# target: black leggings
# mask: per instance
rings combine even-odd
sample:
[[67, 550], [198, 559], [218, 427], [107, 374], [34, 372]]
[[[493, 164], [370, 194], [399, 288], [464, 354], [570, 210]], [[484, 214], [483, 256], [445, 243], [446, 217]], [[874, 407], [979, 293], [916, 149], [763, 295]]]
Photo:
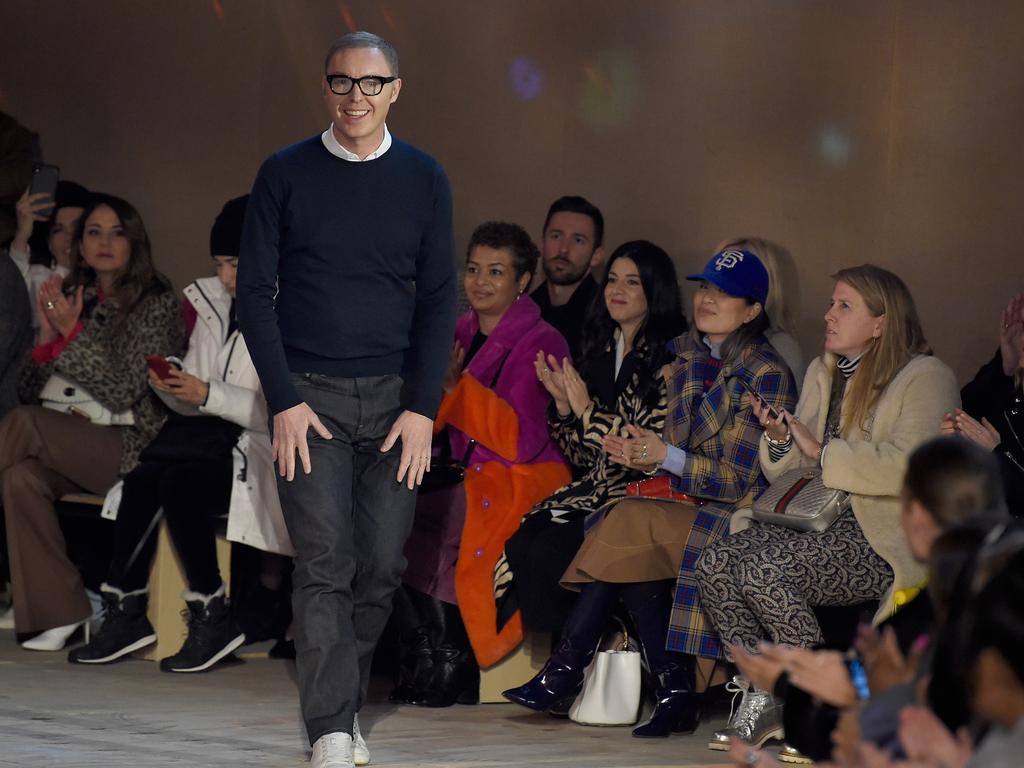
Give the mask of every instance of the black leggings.
[[162, 507], [170, 535], [183, 566], [189, 590], [207, 595], [217, 592], [221, 583], [216, 557], [215, 518], [227, 513], [231, 498], [233, 463], [231, 453], [219, 460], [190, 463], [143, 462], [125, 477], [121, 501], [114, 532], [113, 555], [106, 582], [127, 593], [147, 587], [150, 566], [154, 556], [159, 528], [157, 514]]

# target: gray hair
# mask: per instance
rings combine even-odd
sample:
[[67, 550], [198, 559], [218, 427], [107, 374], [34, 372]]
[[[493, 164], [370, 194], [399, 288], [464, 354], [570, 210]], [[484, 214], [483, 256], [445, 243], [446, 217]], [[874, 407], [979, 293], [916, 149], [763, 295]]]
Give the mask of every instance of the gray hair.
[[333, 57], [338, 51], [359, 48], [375, 48], [380, 50], [384, 56], [391, 70], [391, 76], [399, 77], [399, 61], [397, 52], [393, 45], [378, 35], [365, 31], [354, 31], [346, 34], [336, 39], [330, 46], [325, 57], [324, 64], [325, 73]]

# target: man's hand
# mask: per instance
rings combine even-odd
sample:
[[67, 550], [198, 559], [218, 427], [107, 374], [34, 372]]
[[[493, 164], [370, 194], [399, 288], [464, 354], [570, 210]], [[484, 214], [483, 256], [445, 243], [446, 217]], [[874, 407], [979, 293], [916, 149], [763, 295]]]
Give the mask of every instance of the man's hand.
[[312, 409], [304, 402], [278, 413], [274, 415], [273, 428], [272, 459], [277, 462], [280, 476], [292, 482], [295, 474], [295, 452], [297, 449], [305, 474], [310, 474], [312, 469], [307, 441], [307, 432], [311, 426], [323, 439], [332, 440], [332, 434], [326, 429]]
[[405, 480], [410, 490], [421, 484], [425, 472], [429, 472], [430, 466], [433, 420], [414, 412], [405, 410], [398, 417], [380, 448], [380, 452], [387, 452], [393, 447], [398, 439], [402, 439], [402, 453], [396, 480], [401, 483]]

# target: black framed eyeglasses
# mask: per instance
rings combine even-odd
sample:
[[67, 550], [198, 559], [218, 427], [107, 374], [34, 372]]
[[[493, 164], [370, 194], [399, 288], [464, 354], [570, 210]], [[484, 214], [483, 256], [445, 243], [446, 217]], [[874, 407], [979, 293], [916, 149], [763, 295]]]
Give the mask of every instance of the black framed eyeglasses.
[[365, 96], [374, 96], [380, 94], [385, 84], [391, 83], [399, 78], [392, 76], [387, 77], [372, 75], [355, 78], [342, 74], [333, 74], [324, 76], [331, 91], [337, 95], [347, 95], [356, 84]]

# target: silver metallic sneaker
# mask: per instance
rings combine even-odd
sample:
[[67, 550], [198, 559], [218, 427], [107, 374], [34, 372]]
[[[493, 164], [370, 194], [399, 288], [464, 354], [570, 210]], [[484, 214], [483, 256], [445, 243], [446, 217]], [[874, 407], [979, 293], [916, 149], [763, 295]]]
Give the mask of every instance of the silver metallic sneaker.
[[357, 766], [365, 766], [370, 764], [370, 754], [365, 740], [360, 731], [358, 720], [358, 715], [355, 715], [353, 723], [353, 752], [354, 764]]
[[814, 765], [813, 761], [788, 744], [783, 744], [778, 756], [778, 760], [783, 763], [807, 765]]
[[730, 738], [737, 738], [758, 749], [771, 739], [782, 739], [784, 735], [781, 719], [781, 705], [777, 703], [769, 692], [754, 689], [746, 679], [736, 675], [731, 682], [726, 684], [726, 689], [735, 694], [742, 694], [740, 704], [731, 715], [726, 728], [715, 732], [708, 743], [709, 750], [727, 751], [730, 747]]

